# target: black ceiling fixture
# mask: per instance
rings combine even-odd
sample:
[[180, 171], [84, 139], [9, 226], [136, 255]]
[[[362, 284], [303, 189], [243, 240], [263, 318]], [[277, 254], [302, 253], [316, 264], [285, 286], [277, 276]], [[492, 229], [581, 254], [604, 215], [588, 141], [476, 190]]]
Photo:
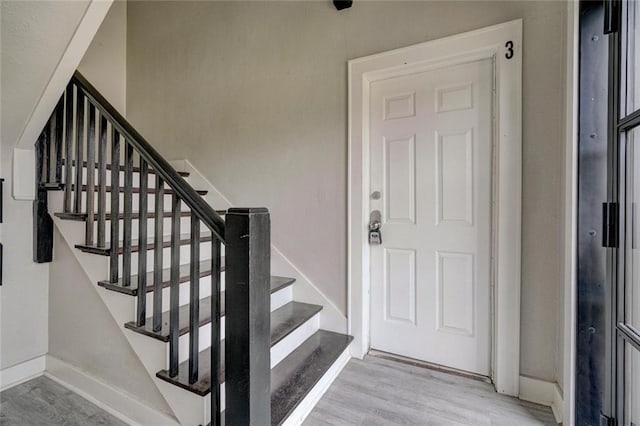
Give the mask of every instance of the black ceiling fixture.
[[353, 0], [333, 0], [334, 5], [338, 11], [351, 7], [353, 3]]

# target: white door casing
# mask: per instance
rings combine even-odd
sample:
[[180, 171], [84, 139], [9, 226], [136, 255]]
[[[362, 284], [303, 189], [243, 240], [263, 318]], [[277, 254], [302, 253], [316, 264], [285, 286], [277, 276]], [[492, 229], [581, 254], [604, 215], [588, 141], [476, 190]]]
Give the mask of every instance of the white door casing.
[[491, 376], [498, 392], [513, 395], [519, 394], [521, 229], [522, 141], [522, 20], [513, 21], [396, 50], [349, 61], [348, 198], [348, 321], [349, 333], [354, 336], [351, 355], [361, 358], [368, 352], [370, 345], [370, 249], [368, 242], [368, 226], [370, 209], [370, 114], [369, 109], [372, 83], [381, 80], [486, 59], [493, 60], [495, 77], [493, 153], [493, 191], [495, 203], [492, 207], [493, 247], [491, 265], [493, 316], [491, 350]]
[[493, 60], [484, 59], [409, 75], [376, 81], [371, 84], [370, 109], [370, 188], [381, 195], [370, 200], [370, 209], [381, 212], [382, 245], [371, 245], [371, 348], [422, 360], [486, 376], [490, 375], [490, 334], [491, 174]]

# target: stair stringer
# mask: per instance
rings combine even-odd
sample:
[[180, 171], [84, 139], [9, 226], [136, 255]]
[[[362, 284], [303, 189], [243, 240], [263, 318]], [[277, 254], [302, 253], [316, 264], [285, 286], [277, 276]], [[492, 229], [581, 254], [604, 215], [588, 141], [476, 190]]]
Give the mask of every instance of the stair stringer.
[[74, 248], [76, 244], [84, 243], [85, 222], [66, 221], [56, 217], [53, 213], [63, 210], [63, 192], [50, 192], [48, 200], [49, 212], [60, 234], [69, 246], [76, 259], [113, 318], [116, 322], [136, 355], [171, 409], [175, 417], [181, 425], [194, 426], [205, 424], [207, 403], [205, 398], [185, 391], [156, 377], [157, 372], [166, 368], [168, 364], [168, 344], [134, 332], [124, 328], [125, 323], [135, 318], [135, 298], [130, 296], [107, 290], [97, 285], [98, 281], [105, 279], [108, 275], [109, 270], [108, 265], [109, 258], [83, 252]]
[[[279, 249], [272, 242], [271, 247], [271, 269], [273, 274], [292, 277], [296, 279], [293, 285], [293, 300], [323, 306], [320, 316], [320, 328], [326, 330], [347, 334], [347, 319], [338, 308], [318, 287], [314, 285], [310, 278], [302, 271]], [[185, 159], [168, 161], [176, 170], [189, 173], [189, 182], [195, 187], [208, 190], [205, 200], [214, 208], [226, 210], [234, 206], [230, 200], [220, 191], [189, 161]]]

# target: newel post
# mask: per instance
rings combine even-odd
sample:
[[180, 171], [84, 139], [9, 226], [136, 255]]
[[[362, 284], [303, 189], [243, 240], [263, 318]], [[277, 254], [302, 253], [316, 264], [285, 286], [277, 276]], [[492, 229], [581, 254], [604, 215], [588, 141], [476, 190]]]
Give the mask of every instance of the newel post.
[[232, 208], [227, 213], [225, 231], [225, 291], [226, 320], [225, 339], [225, 410], [226, 424], [241, 425], [259, 425], [270, 424], [270, 218], [267, 208]]
[[49, 154], [45, 152], [45, 140], [48, 136], [47, 131], [43, 132], [35, 145], [36, 165], [36, 198], [33, 202], [33, 261], [37, 263], [47, 263], [52, 261], [53, 249], [53, 221], [48, 212], [48, 195], [47, 190], [40, 184], [46, 180], [45, 167], [45, 156]]

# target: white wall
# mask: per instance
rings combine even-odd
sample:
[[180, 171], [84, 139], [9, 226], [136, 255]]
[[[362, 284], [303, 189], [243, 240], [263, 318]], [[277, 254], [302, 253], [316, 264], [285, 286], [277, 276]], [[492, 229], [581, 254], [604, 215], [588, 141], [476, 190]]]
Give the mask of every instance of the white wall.
[[0, 138], [1, 176], [5, 178], [3, 199], [4, 223], [1, 227], [1, 237], [4, 248], [4, 280], [0, 292], [0, 370], [4, 369], [45, 354], [47, 350], [48, 278], [48, 265], [32, 263], [32, 203], [28, 201], [16, 201], [11, 198], [12, 176], [12, 155], [13, 149], [41, 95], [88, 6], [89, 1], [1, 1], [0, 6], [1, 21], [0, 30], [1, 43], [0, 52], [1, 68], [0, 91], [1, 104], [0, 115]]
[[504, 2], [453, 1], [449, 2], [355, 2], [352, 8], [338, 13], [328, 1], [316, 2], [132, 2], [128, 4], [127, 79], [127, 115], [132, 122], [167, 158], [187, 158], [237, 206], [267, 206], [272, 214], [272, 240], [345, 314], [346, 310], [347, 84], [346, 61], [352, 59], [519, 18], [524, 18], [523, 153], [523, 229], [521, 374], [555, 382], [558, 358], [559, 288], [562, 284], [562, 253], [563, 103], [563, 3], [510, 1]]

